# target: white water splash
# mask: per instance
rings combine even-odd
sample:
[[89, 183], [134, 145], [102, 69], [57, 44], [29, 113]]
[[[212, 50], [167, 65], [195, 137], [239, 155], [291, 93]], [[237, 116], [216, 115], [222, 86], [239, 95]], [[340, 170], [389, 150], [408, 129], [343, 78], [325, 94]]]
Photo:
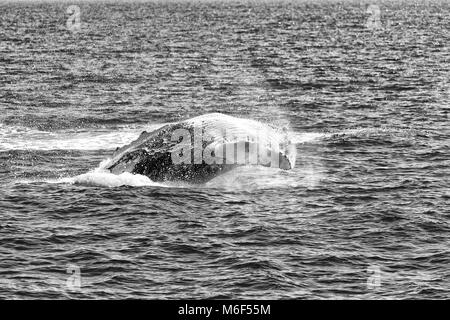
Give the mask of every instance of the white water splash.
[[70, 178], [70, 183], [82, 185], [95, 186], [109, 187], [132, 186], [134, 187], [151, 186], [163, 187], [165, 185], [154, 182], [146, 176], [137, 174], [132, 174], [127, 172], [117, 175], [111, 173], [107, 171], [94, 171], [74, 177], [75, 178]]
[[72, 177], [65, 177], [57, 179], [47, 179], [43, 180], [39, 179], [29, 180], [23, 180], [15, 181], [15, 183], [24, 184], [40, 183], [41, 182], [52, 184], [67, 184], [87, 186], [108, 187], [117, 187], [126, 186], [141, 187], [145, 186], [162, 187], [169, 187], [170, 185], [155, 182], [146, 176], [138, 174], [134, 174], [126, 172], [118, 175], [109, 172], [106, 168], [111, 160], [109, 158], [102, 161], [97, 168], [88, 172], [87, 173]]
[[209, 188], [214, 188], [223, 189], [231, 191], [253, 191], [267, 189], [293, 188], [300, 187], [312, 188], [317, 186], [324, 177], [324, 174], [320, 163], [316, 163], [291, 170], [285, 170], [267, 167], [255, 166], [242, 166], [216, 177], [205, 184], [204, 187]]
[[68, 183], [82, 185], [93, 186], [110, 187], [131, 186], [135, 187], [150, 186], [164, 187], [165, 185], [160, 183], [156, 183], [146, 176], [138, 174], [134, 174], [126, 172], [118, 175], [112, 173], [105, 168], [111, 163], [111, 159], [109, 158], [102, 161], [97, 168], [87, 173], [70, 178], [61, 179], [58, 183]]

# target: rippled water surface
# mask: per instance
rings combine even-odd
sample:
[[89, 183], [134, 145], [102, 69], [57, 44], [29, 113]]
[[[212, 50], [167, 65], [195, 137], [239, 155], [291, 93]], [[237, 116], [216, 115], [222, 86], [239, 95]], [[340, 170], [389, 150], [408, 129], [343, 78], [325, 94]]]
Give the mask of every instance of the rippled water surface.
[[[0, 298], [396, 298], [448, 298], [450, 293], [449, 150], [450, 1], [377, 1], [381, 13], [378, 28], [368, 28], [366, 23], [373, 13], [366, 13], [369, 3], [357, 1], [310, 1], [294, 1], [94, 3], [79, 3], [81, 28], [67, 30], [68, 3], [0, 3]], [[290, 171], [261, 168], [239, 168], [202, 185], [179, 183], [155, 183], [141, 176], [109, 174], [98, 168], [116, 148], [132, 141], [144, 130], [209, 112], [218, 112], [280, 125], [288, 124], [297, 147], [297, 167]]]

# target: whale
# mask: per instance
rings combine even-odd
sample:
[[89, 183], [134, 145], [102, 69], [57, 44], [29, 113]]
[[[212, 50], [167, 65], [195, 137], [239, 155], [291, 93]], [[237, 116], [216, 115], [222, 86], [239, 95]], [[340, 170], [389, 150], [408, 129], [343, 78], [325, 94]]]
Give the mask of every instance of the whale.
[[217, 176], [238, 167], [246, 165], [272, 167], [283, 170], [289, 170], [295, 167], [296, 149], [289, 139], [288, 130], [254, 120], [235, 117], [219, 113], [210, 113], [188, 119], [163, 125], [159, 128], [150, 132], [143, 131], [137, 139], [129, 144], [116, 149], [105, 168], [114, 174], [128, 173], [144, 175], [156, 182], [171, 181], [183, 181], [193, 183], [205, 183]]

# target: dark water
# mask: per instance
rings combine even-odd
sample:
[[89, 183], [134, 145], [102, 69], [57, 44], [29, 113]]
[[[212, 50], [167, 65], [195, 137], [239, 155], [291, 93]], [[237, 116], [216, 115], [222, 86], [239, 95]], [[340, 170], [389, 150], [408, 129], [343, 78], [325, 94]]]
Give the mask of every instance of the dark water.
[[[377, 2], [381, 11], [379, 28], [366, 28], [368, 4], [357, 1], [311, 1], [288, 2], [215, 2], [79, 3], [81, 28], [72, 32], [66, 27], [68, 4], [0, 4], [0, 298], [418, 298], [448, 298], [450, 294], [449, 149], [450, 1]], [[115, 148], [135, 139], [142, 130], [209, 112], [218, 112], [273, 123], [289, 123], [297, 146], [297, 167], [291, 171], [243, 167], [203, 185], [157, 184], [137, 176], [117, 177], [97, 169]], [[71, 281], [81, 278], [81, 289]]]

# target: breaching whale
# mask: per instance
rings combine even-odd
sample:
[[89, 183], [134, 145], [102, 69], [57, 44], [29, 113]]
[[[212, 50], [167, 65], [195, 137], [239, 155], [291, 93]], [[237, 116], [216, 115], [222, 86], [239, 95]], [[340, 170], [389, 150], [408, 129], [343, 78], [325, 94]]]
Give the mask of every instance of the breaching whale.
[[272, 126], [253, 120], [238, 118], [218, 113], [212, 113], [165, 125], [151, 132], [142, 132], [138, 139], [116, 150], [106, 168], [114, 174], [120, 174], [126, 172], [144, 175], [155, 181], [183, 181], [195, 183], [203, 183], [238, 166], [247, 165], [259, 165], [287, 170], [291, 169], [295, 166], [296, 148], [289, 140], [287, 130], [280, 130]]

